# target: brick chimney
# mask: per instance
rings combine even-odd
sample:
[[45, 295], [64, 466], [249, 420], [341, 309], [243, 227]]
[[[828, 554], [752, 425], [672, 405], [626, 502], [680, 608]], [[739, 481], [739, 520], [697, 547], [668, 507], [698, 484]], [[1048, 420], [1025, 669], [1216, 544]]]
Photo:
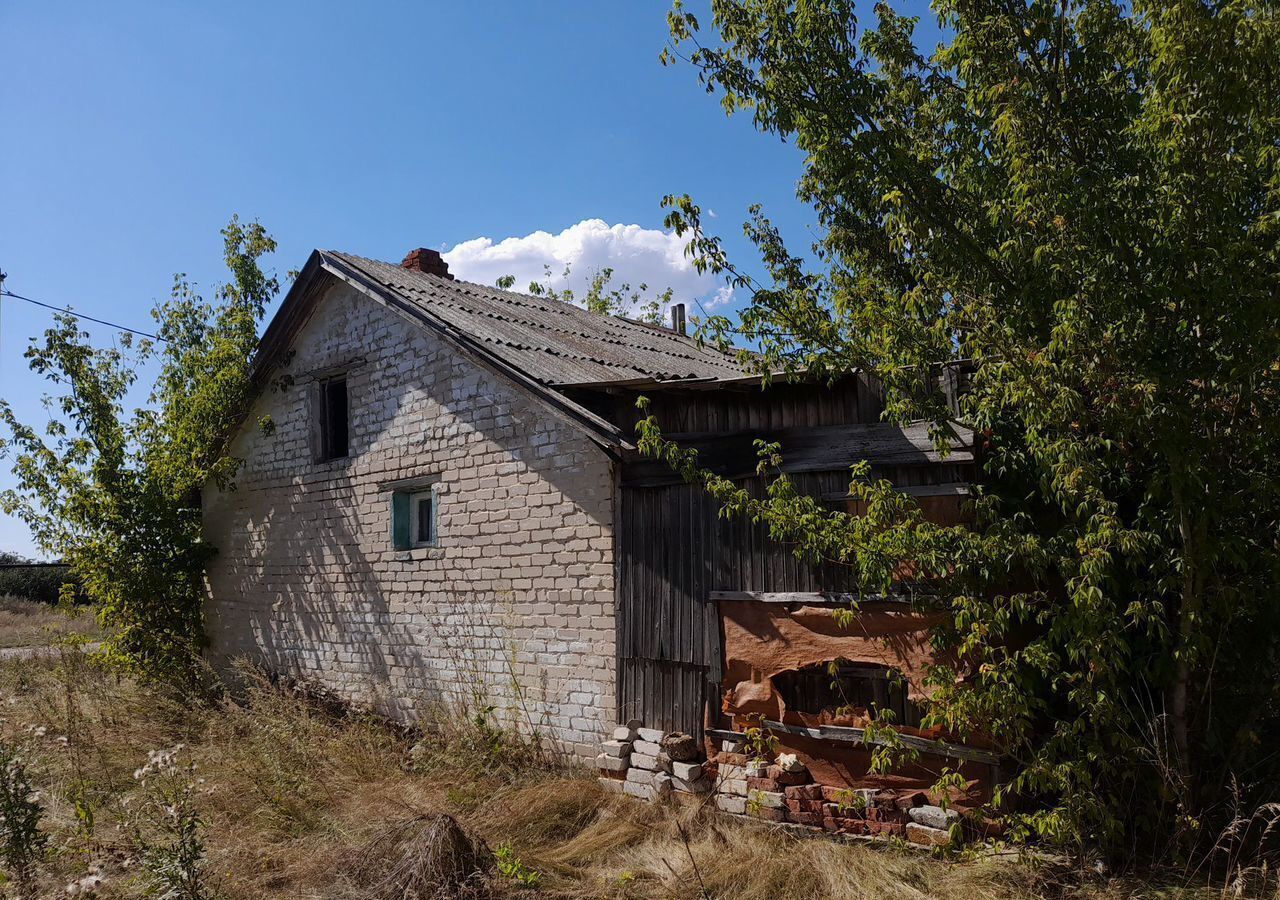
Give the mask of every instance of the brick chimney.
[[411, 251], [406, 255], [401, 264], [403, 268], [441, 277], [453, 280], [453, 276], [449, 273], [448, 266], [438, 251], [425, 248], [418, 248]]

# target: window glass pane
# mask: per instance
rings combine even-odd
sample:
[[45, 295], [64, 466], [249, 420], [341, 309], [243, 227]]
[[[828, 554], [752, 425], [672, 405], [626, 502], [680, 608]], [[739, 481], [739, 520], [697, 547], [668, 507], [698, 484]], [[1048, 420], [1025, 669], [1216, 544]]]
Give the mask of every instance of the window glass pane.
[[433, 530], [433, 498], [430, 494], [419, 497], [416, 505], [417, 511], [415, 542], [421, 544], [431, 543], [434, 539]]

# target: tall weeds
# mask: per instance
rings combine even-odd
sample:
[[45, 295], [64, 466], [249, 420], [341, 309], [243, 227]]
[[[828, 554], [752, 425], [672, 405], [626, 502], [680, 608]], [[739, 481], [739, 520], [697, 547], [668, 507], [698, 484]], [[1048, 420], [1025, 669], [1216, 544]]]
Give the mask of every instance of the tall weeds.
[[[1160, 888], [1148, 881], [1063, 880], [1013, 862], [944, 863], [912, 854], [796, 838], [771, 827], [711, 816], [704, 808], [661, 808], [602, 791], [593, 773], [547, 764], [536, 743], [500, 728], [492, 717], [477, 719], [475, 707], [436, 710], [430, 726], [413, 732], [296, 686], [281, 685], [249, 668], [242, 669], [235, 697], [204, 702], [151, 690], [105, 672], [73, 648], [56, 660], [0, 663], [0, 738], [25, 741], [32, 759], [32, 787], [42, 795], [40, 827], [51, 852], [40, 856], [31, 879], [38, 896], [69, 895], [124, 899], [177, 890], [170, 896], [196, 898], [203, 891], [238, 900], [290, 897], [341, 900], [397, 896], [405, 884], [451, 883], [452, 896], [508, 896], [517, 890], [514, 872], [538, 886], [528, 896], [649, 900], [871, 898], [878, 900], [1128, 900], [1139, 895], [1217, 898], [1222, 884], [1201, 877]], [[148, 754], [180, 744], [164, 795], [155, 795], [158, 782], [133, 776]], [[1232, 845], [1239, 891], [1256, 896], [1268, 882], [1251, 869], [1249, 841]], [[506, 875], [488, 865], [483, 844], [504, 849]], [[440, 816], [451, 817], [476, 848], [473, 860]], [[1256, 822], [1238, 833], [1259, 836], [1269, 828]]]

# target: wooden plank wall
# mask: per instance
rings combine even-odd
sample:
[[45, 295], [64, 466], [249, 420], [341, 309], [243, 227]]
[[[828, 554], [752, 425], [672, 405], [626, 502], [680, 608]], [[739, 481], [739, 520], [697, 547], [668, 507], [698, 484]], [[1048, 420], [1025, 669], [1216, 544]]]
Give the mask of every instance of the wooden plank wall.
[[[653, 479], [628, 478], [643, 471], [646, 461], [632, 460], [622, 464], [617, 553], [618, 719], [639, 717], [650, 726], [702, 736], [704, 707], [711, 711], [713, 727], [719, 726], [719, 684], [723, 663], [721, 627], [716, 604], [709, 602], [710, 591], [845, 591], [853, 587], [847, 573], [835, 565], [812, 566], [797, 558], [791, 548], [768, 538], [767, 528], [740, 518], [726, 519], [718, 514], [718, 506], [699, 488], [682, 483], [653, 484]], [[851, 379], [831, 389], [797, 386], [748, 391], [681, 392], [651, 394], [653, 410], [665, 432], [708, 433], [749, 429], [774, 430], [880, 422], [879, 395], [867, 380]], [[873, 467], [873, 473], [902, 486], [945, 484], [971, 478], [968, 463], [924, 463]], [[802, 493], [824, 499], [834, 509], [844, 509], [850, 476], [846, 467], [823, 471], [797, 472], [791, 476]], [[620, 426], [630, 429], [636, 419], [633, 400], [619, 400], [615, 413]], [[757, 496], [765, 495], [765, 480], [755, 476], [737, 479]]]

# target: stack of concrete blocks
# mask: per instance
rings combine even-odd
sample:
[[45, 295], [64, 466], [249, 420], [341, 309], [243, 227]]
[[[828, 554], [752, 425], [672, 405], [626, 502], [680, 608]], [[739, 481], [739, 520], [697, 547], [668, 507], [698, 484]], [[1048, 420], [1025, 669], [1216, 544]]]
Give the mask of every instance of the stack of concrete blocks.
[[674, 793], [677, 799], [689, 799], [710, 793], [713, 788], [701, 759], [701, 749], [697, 741], [690, 735], [680, 732], [666, 733], [659, 742], [661, 750], [659, 758], [668, 760]]
[[626, 792], [630, 761], [639, 726], [637, 720], [617, 726], [612, 733], [610, 739], [601, 743], [601, 752], [596, 758], [597, 767], [600, 771], [599, 784], [608, 791], [618, 793]]
[[615, 728], [610, 739], [601, 745], [602, 751], [596, 761], [601, 772], [600, 783], [608, 790], [647, 800], [672, 796], [697, 795], [711, 792], [711, 784], [705, 775], [697, 743], [688, 735], [646, 728], [640, 720], [632, 720]]
[[662, 752], [661, 743], [664, 733], [660, 730], [643, 727], [637, 727], [636, 738], [632, 744], [631, 767], [628, 771], [625, 792], [642, 799], [649, 799], [668, 796], [674, 789], [670, 772], [672, 761]]
[[722, 811], [740, 815], [745, 813], [747, 808], [747, 759], [743, 754], [744, 744], [742, 739], [724, 739], [720, 745], [720, 752], [716, 754], [715, 806]]

